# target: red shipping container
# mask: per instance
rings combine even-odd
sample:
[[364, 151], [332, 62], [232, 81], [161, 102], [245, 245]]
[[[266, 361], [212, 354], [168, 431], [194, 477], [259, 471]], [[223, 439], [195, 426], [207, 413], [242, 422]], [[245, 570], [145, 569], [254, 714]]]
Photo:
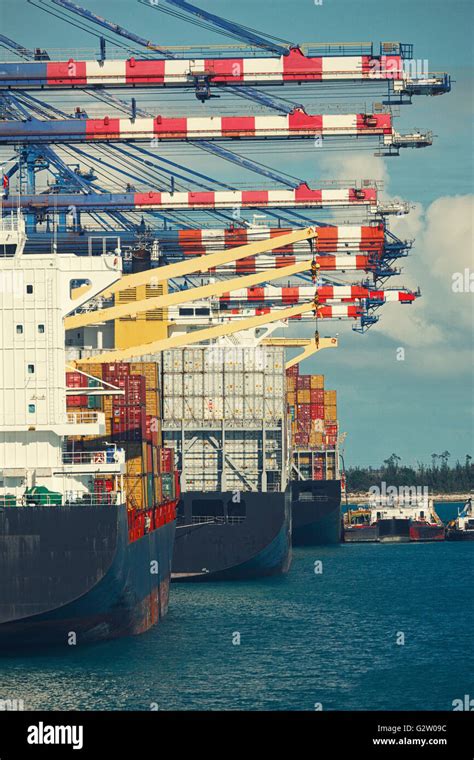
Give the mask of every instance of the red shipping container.
[[130, 375], [130, 363], [123, 362], [119, 363], [103, 364], [103, 379], [107, 382], [113, 384], [117, 384], [118, 380]]
[[311, 419], [311, 405], [309, 404], [298, 404], [297, 407], [297, 418], [303, 420], [307, 419]]
[[66, 403], [67, 407], [76, 407], [87, 406], [88, 400], [87, 396], [80, 396], [72, 395], [70, 396], [66, 396]]
[[311, 388], [310, 387], [311, 377], [310, 375], [304, 375], [299, 377], [303, 378], [302, 379], [303, 383], [302, 388], [306, 390]]
[[288, 369], [286, 371], [287, 376], [291, 376], [296, 377], [299, 375], [299, 366], [300, 365], [296, 364], [294, 365]]
[[315, 404], [324, 405], [324, 390], [320, 389], [310, 389], [310, 399], [312, 404]]
[[145, 377], [140, 376], [120, 377], [115, 382], [116, 386], [124, 390], [124, 396], [114, 396], [114, 405], [119, 406], [135, 405], [146, 404], [146, 381]]
[[313, 479], [316, 480], [323, 480], [324, 478], [324, 474], [322, 469], [317, 469], [319, 470], [314, 469], [316, 470], [313, 470]]
[[66, 387], [71, 388], [79, 388], [88, 386], [88, 378], [85, 376], [77, 372], [66, 372]]
[[168, 448], [161, 448], [161, 473], [170, 473], [172, 470], [174, 458], [174, 453], [172, 449]]
[[311, 404], [311, 419], [314, 420], [320, 419], [324, 419], [324, 405], [316, 404]]

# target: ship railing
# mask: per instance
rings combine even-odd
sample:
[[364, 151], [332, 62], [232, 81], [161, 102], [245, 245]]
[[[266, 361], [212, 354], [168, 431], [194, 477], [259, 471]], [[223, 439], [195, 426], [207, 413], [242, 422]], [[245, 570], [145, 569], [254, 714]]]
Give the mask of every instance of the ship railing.
[[95, 451], [81, 452], [77, 451], [63, 452], [62, 457], [62, 463], [66, 465], [73, 465], [75, 464], [86, 465], [99, 464], [97, 465], [116, 464], [123, 463], [125, 460], [125, 455], [123, 450], [107, 450], [102, 451]]
[[21, 231], [22, 227], [17, 217], [13, 215], [9, 216], [0, 217], [0, 232], [16, 232]]
[[119, 492], [93, 492], [67, 491], [64, 494], [64, 500], [63, 502], [65, 506], [110, 506], [118, 504], [123, 500], [123, 495]]
[[99, 412], [93, 411], [87, 411], [73, 412], [67, 411], [67, 420], [68, 424], [93, 424], [99, 422]]
[[[203, 516], [197, 516], [195, 515], [191, 517], [191, 524], [201, 524], [205, 523], [222, 524], [239, 524], [245, 521], [245, 516], [217, 516], [213, 515]], [[186, 518], [180, 518], [177, 523], [186, 522]]]
[[280, 492], [283, 490], [281, 486], [281, 483], [279, 481], [277, 482], [267, 484], [266, 492]]
[[322, 495], [314, 494], [310, 492], [300, 492], [298, 495], [298, 501], [303, 502], [328, 502], [328, 495]]

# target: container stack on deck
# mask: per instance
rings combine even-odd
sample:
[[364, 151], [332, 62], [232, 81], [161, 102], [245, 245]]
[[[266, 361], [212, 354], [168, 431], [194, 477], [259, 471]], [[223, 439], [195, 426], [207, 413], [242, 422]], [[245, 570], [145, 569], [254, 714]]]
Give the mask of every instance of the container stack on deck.
[[163, 373], [164, 437], [166, 444], [176, 450], [178, 467], [181, 471], [183, 491], [281, 491], [285, 491], [287, 472], [284, 349], [272, 347], [258, 348], [203, 347], [165, 351], [163, 357]]
[[335, 390], [324, 390], [324, 375], [300, 375], [298, 363], [287, 370], [287, 406], [291, 428], [291, 440], [293, 451], [293, 460], [298, 472], [306, 479], [321, 480], [335, 480], [338, 476], [337, 448], [338, 438], [337, 397]]
[[[150, 362], [124, 363], [77, 365], [78, 372], [66, 372], [66, 383], [68, 388], [92, 388], [100, 386], [123, 390], [124, 395], [72, 395], [67, 397], [68, 411], [82, 413], [92, 410], [102, 411], [105, 415], [106, 431], [105, 438], [85, 436], [69, 438], [68, 449], [74, 458], [75, 453], [80, 457], [81, 452], [94, 450], [107, 451], [107, 456], [113, 456], [114, 444], [125, 451], [126, 470], [124, 476], [124, 486], [129, 514], [130, 530], [142, 531], [147, 517], [157, 525], [175, 518], [175, 507], [170, 505], [179, 493], [178, 474], [175, 470], [173, 452], [162, 445], [159, 373], [158, 364]], [[114, 478], [94, 478], [93, 488], [95, 493], [105, 499], [108, 492], [114, 490]]]

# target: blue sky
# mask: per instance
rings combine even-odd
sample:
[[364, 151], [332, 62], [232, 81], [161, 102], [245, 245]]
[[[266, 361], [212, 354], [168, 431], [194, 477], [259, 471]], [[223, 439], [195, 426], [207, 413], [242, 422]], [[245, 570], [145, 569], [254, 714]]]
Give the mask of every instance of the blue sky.
[[[403, 132], [415, 127], [432, 129], [437, 138], [431, 149], [405, 151], [396, 159], [375, 159], [369, 154], [341, 154], [308, 159], [292, 154], [289, 142], [284, 147], [285, 155], [270, 155], [266, 162], [311, 178], [383, 176], [388, 195], [407, 199], [414, 207], [409, 219], [396, 220], [396, 233], [416, 238], [412, 257], [403, 262], [405, 284], [420, 284], [424, 296], [412, 307], [385, 307], [380, 323], [363, 337], [343, 327], [325, 328], [324, 333], [340, 332], [340, 349], [323, 353], [302, 365], [302, 371], [326, 373], [327, 386], [338, 390], [341, 427], [348, 432], [345, 461], [350, 464], [376, 464], [395, 451], [405, 462], [428, 461], [432, 452], [450, 451], [453, 459], [473, 452], [473, 378], [472, 355], [473, 293], [452, 293], [452, 275], [469, 267], [474, 270], [472, 241], [473, 135], [473, 3], [465, 1], [415, 0], [361, 0], [357, 2], [326, 0], [319, 6], [311, 0], [198, 0], [201, 7], [252, 27], [296, 42], [371, 41], [393, 40], [415, 44], [415, 58], [428, 59], [430, 71], [448, 71], [456, 81], [450, 94], [437, 98], [415, 97], [413, 105], [404, 108], [396, 125]], [[225, 44], [226, 38], [148, 9], [133, 0], [83, 0], [88, 8], [160, 44]], [[96, 47], [93, 38], [51, 17], [23, 0], [2, 0], [0, 14], [2, 32], [26, 45], [57, 48]], [[229, 165], [214, 164], [213, 175], [230, 179], [233, 170]], [[396, 361], [396, 348], [405, 347], [405, 361]], [[256, 185], [260, 184], [257, 175], [246, 175]]]

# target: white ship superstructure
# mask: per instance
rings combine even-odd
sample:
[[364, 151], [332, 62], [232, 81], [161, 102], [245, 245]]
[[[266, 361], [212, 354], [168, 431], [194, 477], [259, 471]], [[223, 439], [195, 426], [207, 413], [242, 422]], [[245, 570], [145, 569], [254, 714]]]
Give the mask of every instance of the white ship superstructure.
[[68, 436], [105, 434], [104, 413], [93, 411], [77, 413], [68, 411], [66, 405], [66, 361], [64, 319], [70, 312], [121, 277], [121, 259], [113, 255], [92, 257], [58, 254], [25, 255], [24, 248], [26, 239], [24, 221], [19, 214], [3, 219], [0, 228], [0, 306], [1, 312], [0, 349], [0, 497], [14, 498], [17, 504], [25, 503], [33, 489], [43, 488], [62, 496], [67, 501], [83, 500], [88, 493], [92, 473], [105, 472], [120, 474], [123, 470], [123, 452], [112, 447], [108, 452], [85, 452], [73, 456], [65, 450], [64, 443]]

